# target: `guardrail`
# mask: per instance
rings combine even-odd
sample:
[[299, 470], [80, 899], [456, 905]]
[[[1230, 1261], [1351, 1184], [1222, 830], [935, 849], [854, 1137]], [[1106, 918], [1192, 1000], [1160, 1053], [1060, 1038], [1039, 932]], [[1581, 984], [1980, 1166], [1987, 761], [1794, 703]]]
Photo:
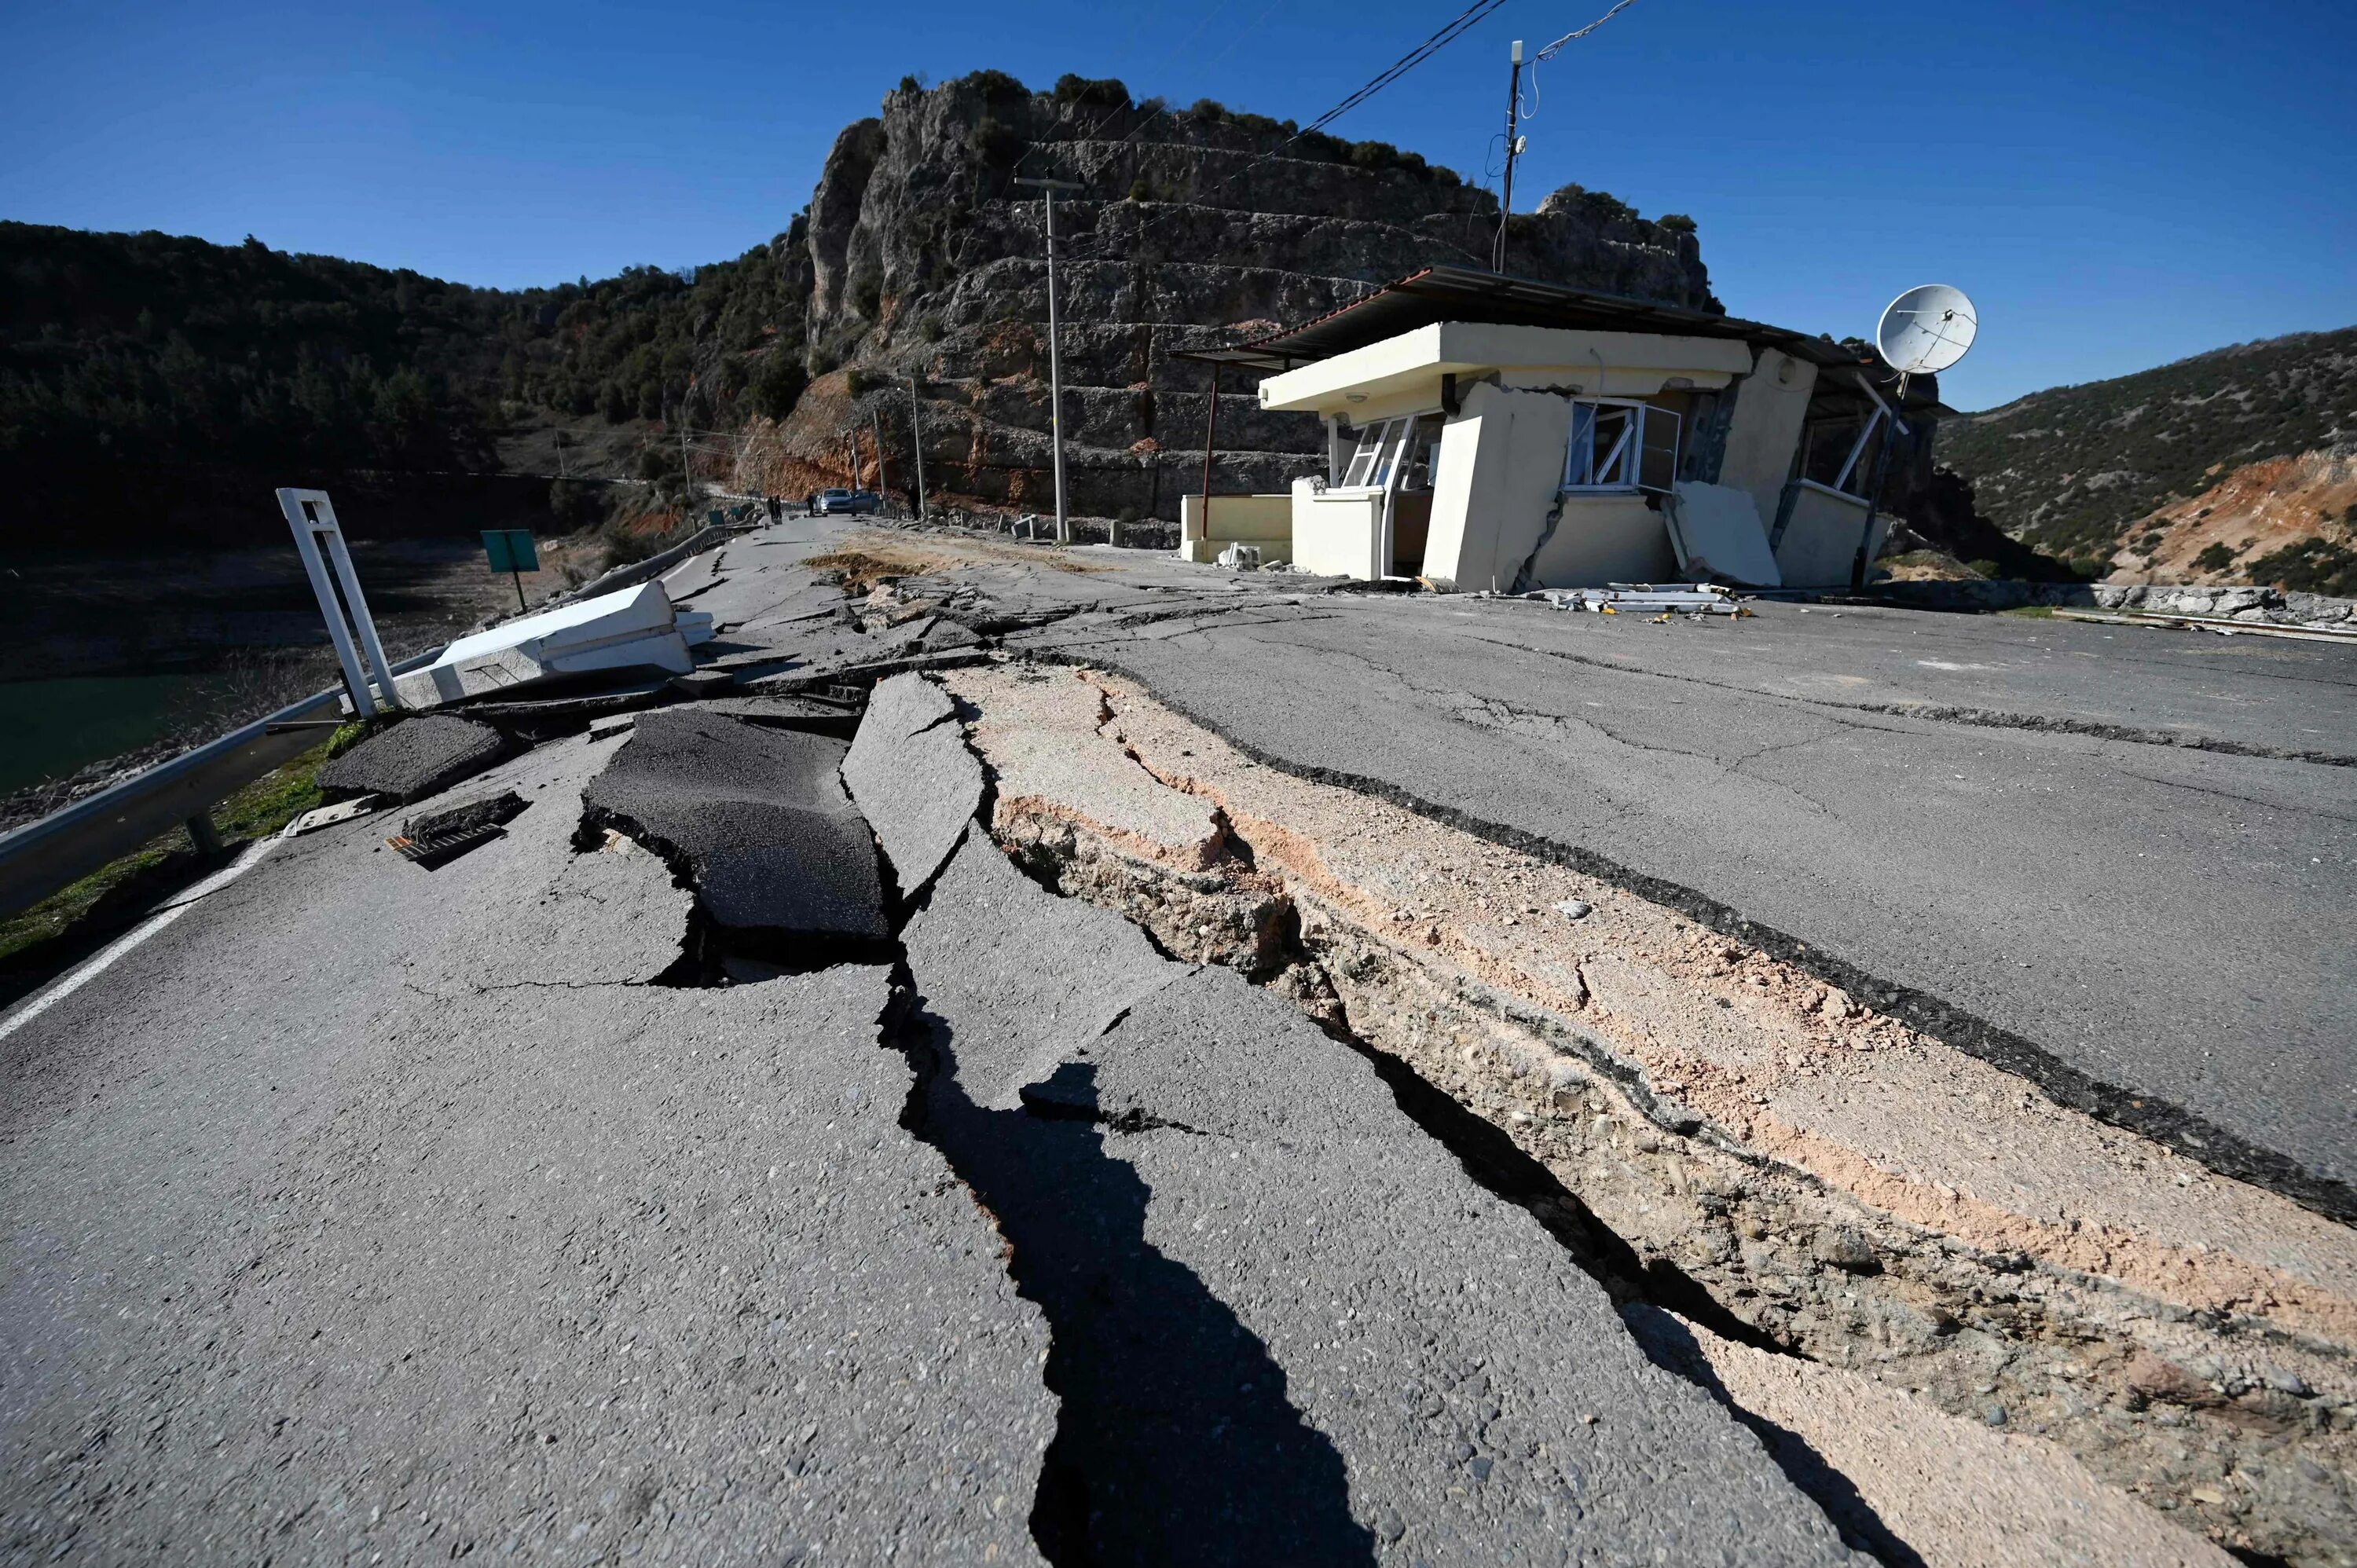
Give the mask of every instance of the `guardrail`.
[[[306, 728], [273, 734], [273, 726], [338, 717], [345, 693], [341, 684], [289, 705], [0, 837], [0, 915], [13, 914], [204, 812], [224, 798], [317, 744], [321, 736]], [[393, 664], [395, 675], [430, 664], [442, 650], [438, 648]]]
[[[341, 684], [288, 706], [0, 836], [0, 916], [13, 914], [210, 810], [221, 800], [317, 744], [319, 736], [307, 729], [273, 729], [340, 716], [345, 692]], [[742, 529], [711, 525], [647, 560], [619, 567], [582, 587], [537, 607], [534, 612], [642, 582]], [[395, 676], [426, 666], [441, 654], [439, 647], [393, 664]]]
[[671, 566], [737, 533], [750, 531], [740, 525], [708, 525], [686, 540], [644, 560], [613, 568], [593, 580], [552, 599], [540, 607], [544, 609], [567, 605], [640, 583], [667, 571]]

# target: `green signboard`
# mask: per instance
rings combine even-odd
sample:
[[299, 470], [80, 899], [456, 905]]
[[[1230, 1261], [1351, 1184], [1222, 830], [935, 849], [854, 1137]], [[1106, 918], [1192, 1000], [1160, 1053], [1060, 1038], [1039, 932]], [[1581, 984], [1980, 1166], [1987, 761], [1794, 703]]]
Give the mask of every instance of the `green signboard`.
[[490, 570], [510, 572], [513, 575], [520, 611], [527, 607], [521, 582], [521, 574], [527, 571], [538, 572], [539, 564], [533, 537], [529, 530], [489, 530], [480, 532]]
[[490, 570], [514, 573], [535, 572], [540, 569], [533, 537], [529, 530], [490, 530], [481, 532]]

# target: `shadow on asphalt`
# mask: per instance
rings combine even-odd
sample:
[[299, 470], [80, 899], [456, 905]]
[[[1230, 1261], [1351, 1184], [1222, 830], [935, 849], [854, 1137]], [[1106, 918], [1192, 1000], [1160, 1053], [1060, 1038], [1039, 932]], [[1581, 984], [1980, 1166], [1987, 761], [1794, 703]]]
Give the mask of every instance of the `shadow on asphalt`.
[[1087, 1116], [1096, 1102], [1093, 1066], [1059, 1075], [1060, 1099], [1071, 1110], [1055, 1117], [976, 1106], [958, 1080], [954, 1037], [947, 1022], [922, 1011], [913, 1020], [934, 1056], [920, 1092], [918, 1134], [937, 1146], [997, 1221], [1011, 1247], [1010, 1272], [1021, 1294], [1042, 1308], [1053, 1335], [1044, 1379], [1062, 1402], [1058, 1434], [1049, 1448], [1030, 1525], [1044, 1554], [1060, 1568], [1096, 1563], [1371, 1564], [1374, 1541], [1349, 1514], [1346, 1468], [1336, 1448], [1288, 1402], [1286, 1377], [1265, 1347], [1193, 1271], [1159, 1252], [1144, 1236], [1150, 1189], [1133, 1166], [1108, 1150], [1108, 1131]]
[[1767, 1453], [1794, 1485], [1824, 1509], [1851, 1548], [1867, 1552], [1889, 1568], [1927, 1568], [1923, 1557], [1891, 1530], [1847, 1477], [1835, 1468], [1803, 1436], [1749, 1411], [1738, 1402], [1715, 1372], [1690, 1330], [1669, 1314], [1642, 1305], [1622, 1309], [1638, 1345], [1655, 1364], [1696, 1384], [1713, 1396], [1735, 1420], [1759, 1438]]

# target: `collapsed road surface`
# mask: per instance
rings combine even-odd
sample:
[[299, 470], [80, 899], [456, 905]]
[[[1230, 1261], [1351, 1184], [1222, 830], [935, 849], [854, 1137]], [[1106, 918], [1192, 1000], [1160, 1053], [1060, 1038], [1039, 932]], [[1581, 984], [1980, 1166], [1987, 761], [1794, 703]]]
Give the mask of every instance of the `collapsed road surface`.
[[[0, 1358], [10, 1560], [424, 1558], [491, 1552], [574, 1561], [2115, 1563], [2351, 1562], [2357, 1294], [2344, 1096], [2346, 1066], [2326, 1044], [2351, 995], [2346, 957], [2291, 918], [2348, 891], [2347, 656], [2189, 649], [2158, 635], [1780, 607], [1737, 627], [1620, 625], [1513, 602], [1339, 596], [1116, 552], [1050, 552], [815, 522], [737, 539], [675, 585], [717, 622], [710, 682], [584, 735], [557, 704], [479, 707], [518, 751], [437, 794], [285, 841], [85, 983], [2, 1021], [8, 1244]], [[431, 871], [383, 846], [404, 815], [515, 797], [522, 808]], [[2204, 863], [2221, 793], [2238, 796], [2236, 877]], [[2136, 942], [2175, 943], [2172, 994], [2155, 998]]]

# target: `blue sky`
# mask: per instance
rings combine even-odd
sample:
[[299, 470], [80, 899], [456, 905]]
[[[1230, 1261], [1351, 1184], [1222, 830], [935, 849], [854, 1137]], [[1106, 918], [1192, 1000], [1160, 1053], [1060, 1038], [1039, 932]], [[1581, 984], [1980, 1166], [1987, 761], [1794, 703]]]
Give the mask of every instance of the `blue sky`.
[[[991, 65], [1042, 88], [1065, 70], [1121, 77], [1138, 96], [1210, 97], [1282, 119], [1317, 116], [1460, 6], [1293, 0], [1005, 0], [985, 5], [521, 4], [484, 8], [93, 0], [6, 8], [0, 30], [0, 216], [90, 228], [159, 230], [345, 255], [482, 285], [520, 285], [731, 256], [779, 231], [807, 199], [831, 139], [909, 71], [937, 80]], [[1518, 207], [1568, 179], [1612, 192], [1647, 214], [1692, 214], [1719, 295], [1734, 312], [1805, 329], [1865, 333], [1891, 295], [1925, 280], [1963, 285], [1983, 311], [1981, 346], [1943, 383], [1957, 406], [1985, 407], [2037, 387], [2120, 373], [2236, 340], [2357, 323], [2357, 6], [2322, 3], [1895, 5], [1854, 0], [1644, 0], [1541, 70]], [[1339, 134], [1388, 140], [1480, 179], [1502, 114], [1508, 41], [1541, 42], [1591, 19], [1607, 0], [1511, 0], [1469, 36], [1334, 127]]]

